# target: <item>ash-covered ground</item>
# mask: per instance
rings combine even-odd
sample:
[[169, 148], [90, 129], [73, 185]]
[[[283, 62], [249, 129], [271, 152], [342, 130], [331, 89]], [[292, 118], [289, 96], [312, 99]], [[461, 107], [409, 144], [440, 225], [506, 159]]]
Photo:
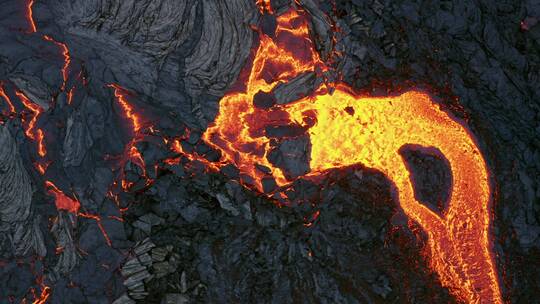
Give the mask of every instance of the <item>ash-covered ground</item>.
[[[0, 303], [143, 303], [452, 303], [456, 301], [429, 268], [423, 254], [426, 244], [425, 233], [405, 216], [393, 198], [393, 184], [381, 173], [359, 165], [330, 171], [316, 182], [300, 178], [286, 190], [287, 200], [270, 199], [249, 187], [247, 180], [233, 164], [214, 170], [209, 164], [218, 162], [221, 156], [200, 138], [217, 114], [221, 97], [242, 79], [242, 69], [252, 58], [252, 49], [258, 42], [257, 30], [269, 33], [275, 28], [274, 16], [261, 14], [253, 0], [157, 0], [153, 1], [79, 0], [0, 0]], [[539, 1], [365, 1], [271, 0], [271, 6], [276, 15], [294, 5], [311, 15], [311, 34], [321, 55], [336, 49], [340, 55], [332, 64], [336, 76], [366, 95], [383, 96], [418, 88], [430, 94], [447, 110], [467, 122], [487, 162], [494, 191], [492, 229], [495, 258], [504, 300], [513, 303], [536, 303], [540, 295], [540, 57], [540, 5]], [[441, 156], [405, 153], [416, 174], [418, 198], [435, 211], [444, 209], [451, 177]], [[273, 157], [280, 166], [293, 172], [306, 169], [306, 146], [302, 140], [284, 141]], [[314, 80], [301, 80], [290, 94], [302, 93]], [[173, 142], [182, 146], [180, 154]]]

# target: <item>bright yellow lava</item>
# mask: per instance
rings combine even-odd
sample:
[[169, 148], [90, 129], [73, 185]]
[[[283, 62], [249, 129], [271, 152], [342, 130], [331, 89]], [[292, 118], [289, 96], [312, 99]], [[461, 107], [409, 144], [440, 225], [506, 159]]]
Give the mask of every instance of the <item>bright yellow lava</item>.
[[[486, 164], [472, 137], [463, 126], [455, 121], [425, 94], [417, 92], [409, 92], [397, 97], [379, 98], [362, 98], [350, 94], [339, 87], [333, 95], [320, 95], [297, 102], [286, 109], [297, 122], [303, 121], [302, 113], [308, 110], [316, 112], [317, 122], [309, 131], [312, 148], [310, 165], [313, 172], [360, 163], [383, 172], [396, 186], [400, 206], [409, 217], [419, 223], [427, 234], [432, 267], [439, 275], [444, 286], [450, 287], [455, 295], [469, 303], [479, 302], [492, 303], [501, 301], [495, 269], [489, 249], [489, 212], [490, 190]], [[453, 182], [449, 206], [441, 217], [416, 200], [409, 172], [398, 151], [407, 143], [438, 148], [448, 160], [453, 177]], [[345, 111], [344, 107], [351, 107], [354, 111]]]
[[[356, 96], [345, 84], [338, 84], [332, 95], [324, 85], [311, 95], [288, 105], [275, 105], [269, 110], [256, 109], [253, 104], [254, 95], [259, 91], [270, 92], [280, 83], [289, 81], [300, 73], [325, 71], [325, 67], [314, 50], [308, 32], [306, 17], [301, 13], [292, 10], [276, 18], [279, 26], [273, 39], [260, 33], [260, 43], [250, 69], [245, 91], [230, 93], [221, 100], [219, 115], [204, 135], [204, 139], [215, 148], [221, 150], [224, 162], [233, 163], [244, 173], [255, 179], [257, 188], [261, 190], [261, 178], [265, 175], [256, 169], [255, 163], [272, 168], [272, 175], [280, 186], [290, 183], [279, 168], [275, 168], [267, 159], [270, 140], [265, 133], [265, 125], [286, 122], [300, 124], [306, 128], [311, 142], [310, 175], [319, 174], [326, 170], [360, 163], [383, 172], [396, 186], [399, 204], [407, 216], [419, 223], [428, 236], [429, 258], [431, 268], [437, 272], [442, 283], [459, 299], [468, 303], [498, 303], [502, 302], [488, 234], [489, 228], [490, 189], [487, 166], [472, 136], [466, 128], [446, 113], [424, 93], [413, 91], [394, 97], [371, 98]], [[399, 152], [400, 148], [409, 144], [438, 148], [449, 161], [453, 182], [448, 207], [442, 215], [438, 215], [416, 200], [410, 174]], [[316, 123], [307, 124], [310, 119]]]

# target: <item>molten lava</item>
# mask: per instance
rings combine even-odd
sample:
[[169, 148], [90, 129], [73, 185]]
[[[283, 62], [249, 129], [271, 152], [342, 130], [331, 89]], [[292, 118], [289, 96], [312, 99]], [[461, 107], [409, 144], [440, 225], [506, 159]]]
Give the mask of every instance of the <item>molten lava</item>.
[[116, 84], [110, 84], [107, 86], [114, 89], [114, 94], [118, 102], [122, 108], [125, 114], [127, 119], [131, 120], [134, 134], [140, 130], [141, 126], [140, 118], [134, 111], [133, 107], [129, 103], [127, 99], [127, 92], [128, 91]]
[[[68, 69], [71, 62], [71, 59], [69, 51], [66, 44], [59, 42], [55, 40], [51, 37], [47, 35], [44, 35], [43, 38], [47, 41], [49, 41], [53, 43], [59, 47], [62, 51], [62, 55], [64, 58], [64, 65], [61, 70], [63, 78], [63, 82], [60, 90], [64, 92], [66, 85], [68, 77]], [[68, 104], [71, 103], [70, 97], [68, 97]], [[70, 93], [68, 94], [71, 94], [71, 90]]]
[[34, 0], [29, 0], [27, 4], [27, 18], [30, 24], [30, 28], [29, 32], [31, 33], [35, 33], [37, 30], [37, 28], [35, 22], [33, 18], [33, 8]]
[[68, 91], [67, 96], [67, 104], [70, 105], [72, 103], [74, 91], [75, 89], [75, 87], [73, 87]]
[[41, 175], [44, 175], [46, 170], [50, 163], [43, 160], [47, 153], [45, 142], [45, 138], [43, 130], [35, 127], [36, 124], [39, 117], [44, 111], [38, 104], [32, 102], [25, 94], [20, 91], [14, 92], [18, 97], [24, 106], [30, 113], [30, 119], [24, 115], [22, 117], [23, 128], [24, 128], [26, 137], [32, 141], [37, 141], [37, 152], [39, 156], [43, 159], [35, 163], [36, 168]]
[[101, 217], [100, 217], [97, 215], [85, 213], [78, 213], [77, 215], [84, 218], [91, 219], [95, 220], [108, 246], [112, 246], [112, 244], [111, 240], [101, 222]]
[[23, 126], [25, 130], [25, 134], [28, 138], [32, 140], [36, 140], [37, 134], [35, 127], [38, 117], [44, 110], [38, 105], [32, 102], [25, 94], [20, 91], [17, 91], [16, 94], [26, 109], [28, 109], [31, 113], [31, 117], [29, 120], [23, 116], [22, 123], [23, 121]]
[[47, 286], [42, 287], [41, 295], [38, 297], [40, 298], [36, 297], [36, 299], [31, 303], [36, 304], [45, 304], [50, 296], [51, 292], [51, 288]]
[[59, 210], [64, 210], [72, 213], [77, 214], [80, 207], [80, 203], [76, 200], [71, 198], [62, 192], [53, 182], [49, 181], [45, 181], [45, 186], [48, 190], [48, 193], [54, 197], [55, 199], [56, 208]]
[[131, 134], [132, 138], [125, 148], [121, 162], [122, 171], [121, 176], [121, 185], [123, 190], [127, 191], [133, 184], [125, 179], [124, 173], [124, 167], [128, 160], [139, 167], [142, 171], [142, 175], [146, 180], [146, 185], [149, 185], [153, 181], [147, 176], [145, 160], [138, 149], [137, 150], [136, 144], [142, 140], [145, 135], [140, 133], [143, 126], [143, 122], [141, 117], [135, 111], [128, 100], [129, 93], [127, 90], [116, 84], [109, 84], [108, 87], [113, 88], [115, 97], [117, 101], [124, 113], [125, 118], [131, 121]]
[[262, 14], [267, 13], [273, 14], [273, 12], [271, 6], [270, 0], [256, 0], [256, 5], [258, 6], [259, 10]]
[[[242, 172], [256, 179], [256, 187], [261, 190], [262, 173], [256, 169], [256, 164], [270, 167], [278, 185], [290, 184], [280, 168], [276, 168], [268, 161], [271, 139], [266, 136], [265, 126], [286, 121], [306, 129], [311, 143], [310, 176], [320, 174], [326, 170], [360, 163], [383, 172], [396, 186], [398, 201], [405, 214], [418, 223], [427, 234], [430, 266], [438, 274], [441, 281], [457, 298], [468, 303], [502, 303], [496, 271], [490, 249], [489, 228], [491, 195], [487, 165], [470, 132], [423, 93], [412, 91], [396, 97], [364, 97], [356, 95], [346, 84], [335, 84], [335, 91], [331, 94], [326, 86], [322, 85], [309, 96], [287, 105], [276, 104], [269, 109], [260, 109], [254, 106], [255, 95], [259, 92], [271, 92], [278, 84], [288, 82], [296, 76], [309, 72], [319, 73], [326, 69], [313, 47], [308, 31], [308, 20], [303, 13], [291, 9], [277, 18], [278, 25], [273, 38], [259, 32], [260, 42], [245, 85], [245, 91], [228, 93], [221, 101], [218, 115], [202, 137], [215, 148], [221, 150], [224, 162], [235, 164]], [[453, 182], [448, 208], [439, 216], [415, 199], [411, 175], [398, 151], [407, 144], [438, 148], [449, 161]], [[258, 1], [261, 11], [271, 12], [266, 1]]]
[[50, 181], [46, 181], [45, 186], [48, 190], [49, 194], [54, 197], [57, 210], [64, 210], [72, 213], [80, 217], [91, 219], [95, 220], [107, 244], [111, 247], [111, 241], [108, 235], [101, 222], [101, 217], [97, 215], [81, 212], [79, 211], [81, 207], [79, 201], [68, 196], [57, 187], [54, 183]]
[[11, 100], [5, 91], [3, 87], [2, 83], [0, 83], [0, 97], [2, 97], [5, 101], [8, 106], [9, 110], [9, 114], [15, 114], [16, 112], [16, 110]]
[[46, 153], [46, 148], [44, 142], [44, 135], [42, 130], [40, 129], [38, 129], [36, 133], [37, 133], [38, 147], [38, 155], [41, 157], [45, 157]]
[[[220, 102], [220, 111], [213, 124], [208, 128], [202, 138], [222, 151], [226, 162], [233, 163], [244, 173], [255, 178], [258, 190], [262, 190], [261, 179], [266, 175], [256, 168], [257, 164], [271, 168], [275, 167], [266, 159], [269, 152], [269, 140], [264, 133], [265, 126], [279, 119], [279, 113], [269, 115], [268, 111], [256, 108], [253, 104], [253, 98], [258, 91], [269, 92], [281, 82], [285, 82], [304, 72], [313, 72], [317, 67], [320, 71], [324, 66], [309, 39], [307, 20], [291, 10], [277, 18], [278, 22], [274, 40], [264, 34], [260, 34], [260, 45], [252, 65], [245, 92], [234, 93], [224, 96]], [[273, 175], [279, 185], [283, 185], [289, 183], [280, 169], [273, 169]], [[267, 82], [266, 78], [272, 78], [271, 82]], [[295, 49], [286, 49], [292, 45]]]

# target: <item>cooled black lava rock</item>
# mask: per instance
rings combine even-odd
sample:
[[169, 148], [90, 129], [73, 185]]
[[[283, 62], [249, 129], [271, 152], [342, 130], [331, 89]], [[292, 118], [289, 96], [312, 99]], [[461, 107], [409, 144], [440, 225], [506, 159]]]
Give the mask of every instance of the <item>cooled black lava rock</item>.
[[253, 99], [253, 103], [255, 107], [263, 109], [267, 109], [271, 107], [276, 104], [276, 99], [273, 93], [268, 93], [263, 91], [259, 91], [254, 95]]
[[453, 184], [450, 165], [445, 157], [438, 149], [426, 147], [408, 145], [400, 148], [400, 153], [411, 173], [411, 179], [413, 182], [414, 190], [416, 199], [427, 206], [434, 211], [442, 215], [445, 211], [448, 205]]

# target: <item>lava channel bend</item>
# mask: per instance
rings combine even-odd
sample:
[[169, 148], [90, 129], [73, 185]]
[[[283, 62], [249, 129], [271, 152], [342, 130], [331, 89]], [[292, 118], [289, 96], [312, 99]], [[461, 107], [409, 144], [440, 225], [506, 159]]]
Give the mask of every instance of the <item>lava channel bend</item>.
[[[301, 10], [292, 9], [277, 17], [277, 27], [272, 37], [259, 31], [260, 40], [253, 61], [245, 67], [247, 76], [243, 90], [229, 93], [220, 102], [219, 113], [204, 135], [204, 139], [215, 148], [221, 150], [224, 163], [232, 163], [255, 180], [255, 187], [262, 191], [261, 181], [264, 176], [256, 165], [269, 167], [277, 184], [283, 186], [291, 183], [282, 170], [274, 166], [267, 158], [271, 148], [271, 138], [265, 134], [265, 126], [271, 123], [288, 122], [307, 130], [311, 144], [309, 176], [320, 174], [326, 170], [360, 163], [383, 172], [396, 186], [396, 199], [406, 215], [419, 224], [428, 236], [428, 255], [430, 267], [437, 273], [443, 285], [447, 287], [456, 298], [468, 303], [502, 303], [498, 280], [491, 249], [489, 233], [491, 192], [487, 165], [472, 135], [467, 128], [433, 102], [427, 94], [415, 91], [392, 97], [359, 97], [345, 84], [322, 84], [310, 95], [288, 104], [280, 104], [279, 100], [269, 108], [262, 109], [254, 105], [255, 94], [270, 93], [281, 83], [285, 83], [302, 74], [311, 73], [321, 76], [327, 69], [317, 53], [309, 36], [307, 17]], [[411, 144], [439, 149], [449, 162], [453, 180], [448, 207], [441, 215], [434, 213], [415, 198], [411, 175], [399, 151], [403, 146]], [[262, 1], [261, 12], [272, 13], [266, 1]]]

